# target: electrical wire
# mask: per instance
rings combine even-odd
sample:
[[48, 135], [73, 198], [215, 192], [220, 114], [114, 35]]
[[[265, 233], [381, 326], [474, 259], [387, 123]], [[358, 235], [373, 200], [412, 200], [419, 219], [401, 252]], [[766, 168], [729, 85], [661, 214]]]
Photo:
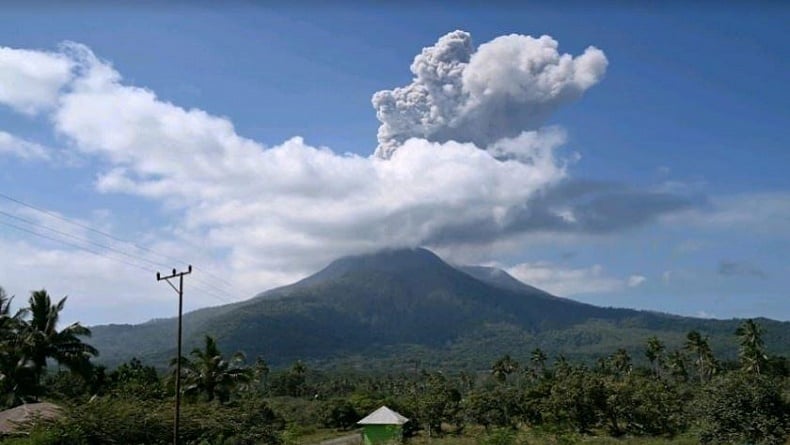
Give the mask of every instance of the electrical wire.
[[[123, 259], [107, 255], [99, 251], [94, 250], [87, 247], [43, 234], [34, 231], [8, 222], [0, 220], [0, 224], [45, 239], [87, 252], [103, 258], [119, 262], [151, 274], [156, 274], [155, 270], [131, 262]], [[197, 292], [205, 295], [224, 303], [233, 303], [235, 301], [199, 285], [194, 286]]]
[[[32, 226], [38, 229], [43, 229], [63, 237], [104, 249], [137, 261], [143, 262], [158, 267], [167, 267], [164, 263], [152, 261], [144, 257], [128, 253], [121, 250], [101, 243], [41, 224], [31, 220], [0, 210], [1, 215]], [[15, 224], [0, 220], [1, 224], [29, 234], [87, 252], [97, 256], [116, 261], [152, 274], [157, 271], [126, 260], [105, 254], [81, 244], [77, 244], [55, 237], [43, 234]], [[197, 286], [193, 286], [198, 292], [224, 303], [233, 303], [236, 299], [225, 297], [228, 293], [226, 290], [214, 285], [210, 282], [196, 277]], [[74, 224], [87, 229], [93, 229], [81, 224]], [[92, 232], [103, 233], [97, 230], [91, 230]], [[113, 239], [120, 240], [120, 238], [109, 236]], [[49, 212], [42, 210], [49, 215]], [[64, 220], [66, 218], [57, 218]]]
[[[188, 264], [188, 262], [156, 251], [145, 246], [140, 245], [129, 240], [126, 240], [106, 232], [63, 216], [59, 214], [34, 205], [0, 192], [0, 198], [2, 198], [67, 223], [106, 237], [118, 242], [130, 245], [140, 250], [145, 251], [171, 261], [184, 264]], [[201, 267], [200, 270], [208, 276], [216, 280], [224, 283], [235, 292], [235, 286], [224, 278], [220, 277]]]
[[122, 259], [109, 256], [81, 245], [75, 244], [30, 230], [5, 221], [0, 221], [0, 224], [46, 239], [56, 242], [81, 250], [88, 252], [95, 255], [123, 263], [132, 267], [134, 267], [149, 273], [155, 273], [154, 269], [149, 269], [134, 263]]
[[75, 235], [55, 229], [28, 219], [22, 218], [0, 210], [0, 215], [2, 215], [34, 226], [57, 234], [63, 236], [101, 248], [117, 253], [124, 256], [144, 262], [157, 267], [168, 267], [162, 263], [154, 262], [140, 256], [129, 254], [118, 249]]

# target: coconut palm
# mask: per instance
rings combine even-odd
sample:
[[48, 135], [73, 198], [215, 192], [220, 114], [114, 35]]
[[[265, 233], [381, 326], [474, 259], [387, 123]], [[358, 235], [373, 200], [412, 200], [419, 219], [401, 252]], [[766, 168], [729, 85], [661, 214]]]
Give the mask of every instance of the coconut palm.
[[762, 338], [762, 328], [750, 318], [741, 324], [734, 333], [739, 337], [740, 349], [739, 354], [742, 368], [745, 372], [759, 374], [764, 366], [767, 359]]
[[648, 340], [646, 346], [645, 355], [649, 361], [655, 375], [659, 375], [661, 367], [663, 366], [664, 359], [665, 345], [656, 336], [652, 336]]
[[21, 339], [19, 332], [23, 322], [22, 318], [26, 311], [21, 309], [11, 316], [11, 303], [14, 297], [8, 297], [4, 289], [0, 287], [0, 390], [2, 390], [1, 406], [11, 406], [21, 401], [24, 396], [33, 386], [33, 375], [31, 362], [24, 357]]
[[518, 369], [519, 365], [517, 361], [510, 357], [510, 355], [506, 354], [498, 360], [492, 365], [491, 372], [493, 376], [498, 382], [503, 383], [506, 381], [507, 377]]
[[530, 360], [532, 364], [533, 368], [533, 372], [536, 376], [540, 376], [544, 374], [546, 370], [546, 362], [548, 358], [544, 351], [539, 348], [537, 348], [532, 351]]
[[0, 342], [8, 339], [8, 338], [17, 334], [22, 320], [29, 310], [25, 308], [17, 310], [12, 316], [11, 311], [11, 306], [14, 297], [8, 297], [4, 289], [0, 286]]
[[195, 348], [191, 353], [191, 359], [182, 358], [182, 365], [185, 383], [184, 394], [205, 395], [209, 402], [217, 399], [221, 402], [227, 401], [232, 391], [237, 385], [247, 383], [252, 379], [253, 373], [251, 369], [242, 366], [244, 359], [243, 353], [239, 352], [235, 353], [229, 361], [224, 359], [213, 336], [206, 335], [203, 349]]
[[685, 348], [690, 352], [696, 356], [695, 364], [698, 370], [701, 384], [708, 381], [716, 371], [718, 365], [709, 344], [707, 336], [703, 337], [698, 331], [692, 330], [687, 335], [687, 339], [685, 343]]
[[665, 362], [664, 369], [672, 376], [676, 379], [682, 381], [686, 381], [688, 378], [687, 363], [687, 356], [682, 350], [674, 350], [668, 354]]
[[45, 290], [32, 292], [28, 307], [17, 311], [12, 316], [11, 307], [12, 299], [0, 288], [0, 387], [3, 391], [3, 404], [14, 404], [29, 398], [34, 398], [39, 394], [40, 382], [46, 368], [48, 358], [87, 377], [91, 369], [90, 358], [97, 355], [97, 350], [81, 341], [80, 337], [90, 335], [90, 331], [76, 322], [60, 331], [57, 330], [59, 315], [65, 304], [66, 298], [53, 305], [49, 296]]
[[632, 369], [631, 357], [625, 349], [619, 348], [615, 353], [610, 356], [609, 361], [613, 369], [618, 373], [623, 375], [627, 375], [631, 373]]
[[83, 342], [80, 337], [88, 337], [92, 334], [89, 329], [83, 326], [78, 322], [72, 323], [61, 330], [57, 329], [60, 314], [68, 297], [63, 298], [54, 305], [47, 291], [42, 289], [31, 293], [28, 310], [30, 317], [29, 321], [25, 321], [20, 328], [21, 339], [25, 355], [32, 363], [35, 376], [35, 382], [38, 384], [46, 368], [48, 359], [52, 359], [84, 377], [88, 376], [91, 370], [90, 359], [98, 355], [98, 351], [90, 345]]

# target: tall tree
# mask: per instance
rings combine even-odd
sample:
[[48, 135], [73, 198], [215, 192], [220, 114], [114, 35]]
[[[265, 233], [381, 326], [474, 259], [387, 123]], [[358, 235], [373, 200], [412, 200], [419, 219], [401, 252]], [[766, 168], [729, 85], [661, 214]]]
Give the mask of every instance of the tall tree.
[[673, 377], [678, 381], [685, 382], [688, 378], [688, 371], [687, 363], [688, 359], [685, 353], [681, 350], [674, 350], [667, 355], [666, 363], [664, 367], [667, 373]]
[[609, 359], [612, 369], [617, 373], [621, 375], [627, 375], [631, 373], [632, 369], [631, 357], [625, 349], [619, 348]]
[[741, 324], [734, 333], [738, 336], [740, 347], [739, 354], [742, 370], [749, 373], [760, 374], [766, 363], [768, 358], [764, 350], [764, 346], [762, 338], [762, 328], [752, 319], [748, 319]]
[[533, 368], [533, 372], [536, 377], [544, 375], [546, 370], [546, 362], [548, 358], [544, 351], [539, 348], [537, 348], [532, 351], [530, 359]]
[[0, 287], [0, 406], [12, 406], [22, 400], [26, 394], [30, 393], [33, 386], [33, 376], [31, 363], [23, 354], [20, 329], [23, 324], [23, 317], [26, 311], [22, 309], [11, 315], [11, 308], [13, 297], [8, 297], [3, 288]]
[[695, 362], [701, 383], [709, 381], [717, 369], [717, 363], [709, 344], [707, 336], [703, 337], [698, 331], [692, 330], [687, 335], [687, 339], [685, 343], [685, 348], [692, 353], [696, 357]]
[[225, 360], [219, 349], [215, 338], [206, 334], [203, 348], [195, 348], [191, 353], [192, 360], [182, 359], [182, 366], [186, 383], [184, 391], [186, 394], [205, 395], [208, 401], [218, 400], [223, 403], [228, 400], [233, 389], [239, 384], [249, 382], [252, 377], [252, 370], [243, 366], [244, 356], [241, 352], [236, 352], [230, 360]]
[[664, 357], [665, 345], [659, 340], [657, 336], [651, 336], [647, 342], [645, 353], [646, 358], [648, 359], [651, 365], [654, 375], [658, 376], [660, 374], [660, 370], [664, 363], [665, 358]]
[[507, 380], [507, 377], [518, 369], [519, 363], [507, 354], [506, 354], [495, 362], [492, 366], [491, 371], [492, 375], [498, 382], [503, 383]]
[[83, 342], [80, 337], [88, 337], [92, 334], [89, 329], [76, 322], [69, 325], [61, 330], [57, 329], [60, 313], [64, 307], [67, 297], [63, 298], [54, 305], [48, 293], [44, 289], [31, 292], [28, 310], [31, 319], [24, 323], [20, 329], [26, 355], [32, 363], [36, 383], [38, 384], [46, 368], [48, 359], [53, 359], [60, 365], [64, 365], [72, 371], [86, 377], [90, 375], [91, 367], [90, 359], [98, 355], [98, 351], [93, 347]]

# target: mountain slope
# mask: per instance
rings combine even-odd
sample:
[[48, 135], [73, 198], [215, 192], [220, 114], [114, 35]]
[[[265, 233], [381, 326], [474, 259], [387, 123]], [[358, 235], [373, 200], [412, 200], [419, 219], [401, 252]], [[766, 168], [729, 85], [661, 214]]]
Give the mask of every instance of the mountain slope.
[[518, 280], [504, 270], [498, 268], [482, 266], [470, 266], [463, 265], [455, 267], [479, 280], [491, 285], [513, 291], [520, 292], [529, 292], [537, 294], [544, 294], [547, 296], [552, 296], [549, 293], [529, 285]]
[[[426, 249], [400, 249], [339, 259], [317, 273], [297, 283], [265, 292], [245, 302], [197, 311], [184, 316], [184, 335], [187, 351], [206, 333], [215, 335], [226, 351], [244, 350], [250, 358], [261, 355], [274, 365], [284, 365], [300, 359], [328, 366], [404, 366], [405, 362], [414, 361], [441, 366], [482, 367], [502, 353], [525, 354], [538, 345], [551, 353], [563, 353], [570, 357], [588, 357], [592, 354], [606, 354], [621, 346], [636, 352], [650, 335], [658, 335], [672, 344], [678, 344], [687, 330], [698, 329], [712, 335], [713, 345], [729, 356], [733, 355], [731, 335], [737, 325], [736, 321], [703, 320], [625, 309], [602, 308], [556, 297], [520, 282], [496, 269], [475, 267], [454, 268]], [[136, 355], [164, 364], [174, 353], [174, 319], [151, 321], [137, 326], [95, 326], [93, 342], [109, 365]], [[790, 324], [767, 321], [768, 344], [787, 349]]]

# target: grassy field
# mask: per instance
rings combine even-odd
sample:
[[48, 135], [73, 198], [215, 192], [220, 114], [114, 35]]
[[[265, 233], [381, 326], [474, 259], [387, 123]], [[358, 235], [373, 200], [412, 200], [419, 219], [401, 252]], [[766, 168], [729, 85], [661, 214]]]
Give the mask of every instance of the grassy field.
[[455, 436], [449, 436], [441, 438], [414, 437], [407, 442], [414, 445], [503, 445], [507, 444], [520, 445], [545, 445], [585, 444], [608, 445], [695, 445], [700, 442], [694, 436], [682, 437], [676, 437], [671, 439], [661, 438], [616, 438], [601, 436], [583, 436], [570, 434], [558, 435], [520, 431], [512, 437], [512, 442], [502, 435], [496, 433], [487, 435], [482, 434], [477, 436], [469, 435], [459, 437]]
[[[473, 430], [461, 435], [448, 435], [430, 438], [422, 434], [410, 438], [405, 441], [405, 445], [564, 445], [569, 444], [614, 445], [695, 445], [699, 443], [698, 439], [692, 434], [670, 438], [657, 438], [631, 437], [615, 438], [604, 436], [585, 436], [574, 434], [556, 434], [544, 432], [522, 430], [515, 432], [501, 430], [487, 433], [481, 430]], [[294, 437], [285, 441], [290, 445], [316, 445], [326, 440], [349, 435], [355, 433], [352, 431], [342, 432], [321, 429], [319, 430], [303, 432], [298, 438]]]

